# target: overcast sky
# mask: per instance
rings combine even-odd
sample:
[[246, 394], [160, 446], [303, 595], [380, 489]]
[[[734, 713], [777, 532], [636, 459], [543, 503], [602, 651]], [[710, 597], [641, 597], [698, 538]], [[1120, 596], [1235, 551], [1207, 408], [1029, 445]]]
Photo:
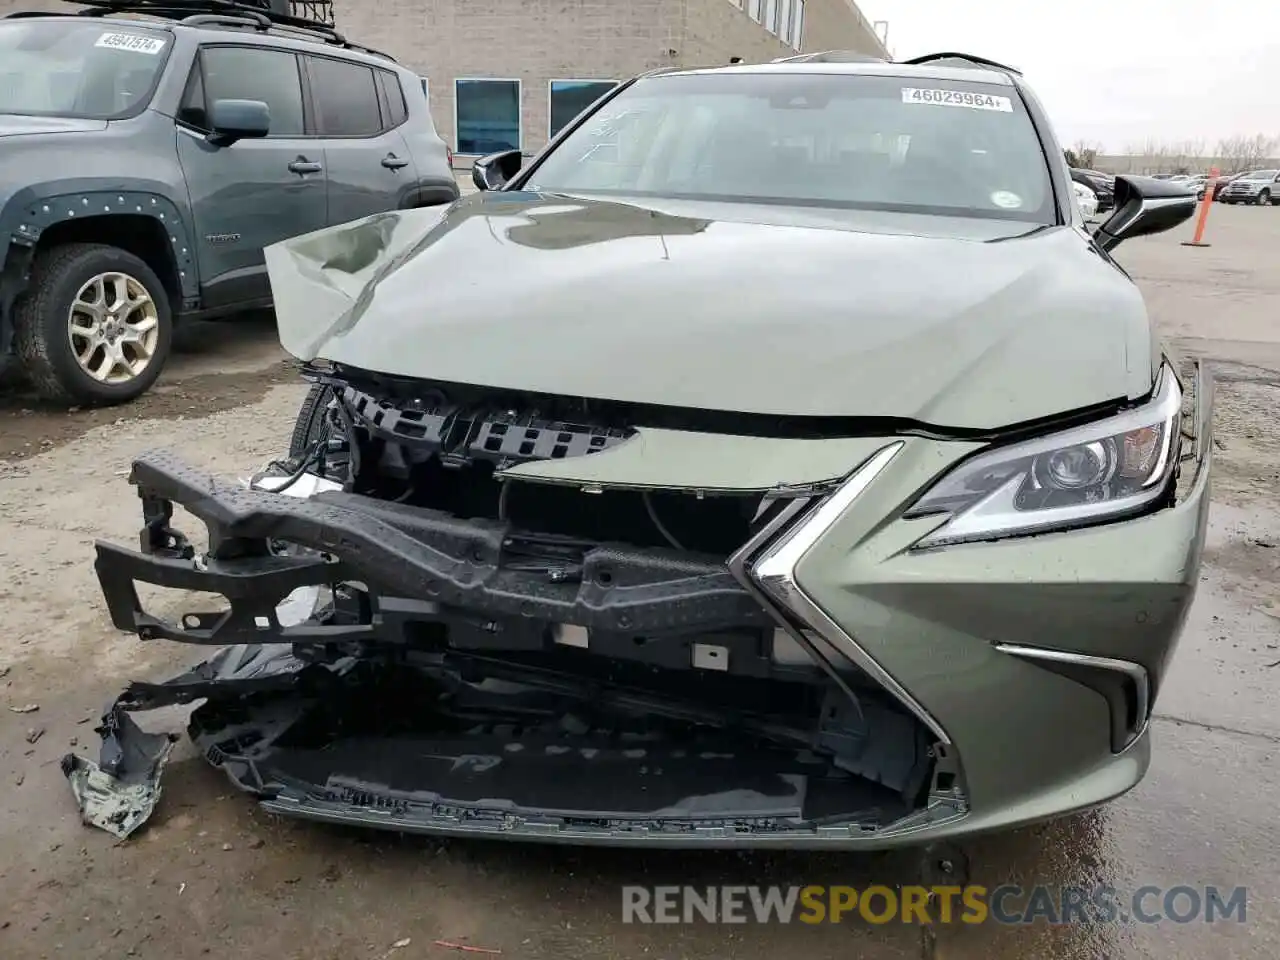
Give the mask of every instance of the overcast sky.
[[1108, 153], [1122, 153], [1150, 138], [1166, 141], [1204, 140], [1211, 153], [1219, 139], [1239, 134], [1280, 137], [1280, 4], [1270, 0], [1228, 0], [1207, 4], [1193, 0], [1102, 0], [1092, 3], [1049, 3], [1044, 0], [857, 0], [867, 19], [889, 21], [889, 46], [897, 59], [935, 51], [965, 51], [1020, 68], [1049, 110], [1060, 140], [1069, 146], [1082, 140], [1102, 143]]

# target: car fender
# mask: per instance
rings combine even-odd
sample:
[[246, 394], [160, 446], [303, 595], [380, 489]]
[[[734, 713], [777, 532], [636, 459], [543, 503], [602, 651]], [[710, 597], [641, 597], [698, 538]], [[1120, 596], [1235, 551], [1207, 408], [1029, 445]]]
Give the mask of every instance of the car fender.
[[184, 308], [195, 303], [199, 295], [199, 280], [191, 218], [184, 199], [176, 201], [160, 183], [133, 183], [120, 179], [95, 178], [75, 181], [63, 181], [26, 186], [14, 192], [0, 210], [0, 246], [7, 245], [9, 259], [27, 259], [45, 231], [56, 224], [80, 218], [116, 214], [147, 216], [162, 224], [170, 245]]

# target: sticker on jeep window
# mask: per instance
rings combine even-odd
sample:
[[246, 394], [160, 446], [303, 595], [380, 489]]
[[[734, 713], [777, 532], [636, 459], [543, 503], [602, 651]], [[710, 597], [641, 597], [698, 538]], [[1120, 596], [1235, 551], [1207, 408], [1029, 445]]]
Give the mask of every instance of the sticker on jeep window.
[[902, 103], [942, 105], [1003, 112], [1013, 112], [1013, 106], [1010, 97], [966, 91], [902, 87]]
[[113, 32], [102, 34], [95, 43], [96, 47], [110, 48], [142, 53], [150, 55], [157, 55], [162, 51], [166, 44], [165, 40], [153, 37], [124, 33]]

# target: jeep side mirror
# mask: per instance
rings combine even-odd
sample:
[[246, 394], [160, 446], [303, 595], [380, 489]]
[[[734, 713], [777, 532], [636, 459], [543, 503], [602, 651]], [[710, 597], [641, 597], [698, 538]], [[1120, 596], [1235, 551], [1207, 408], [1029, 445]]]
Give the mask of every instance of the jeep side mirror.
[[239, 139], [267, 137], [270, 127], [270, 108], [265, 102], [253, 100], [220, 99], [213, 102], [209, 110], [208, 122], [211, 131], [207, 138], [214, 146], [229, 146]]
[[518, 173], [523, 163], [523, 157], [521, 151], [517, 149], [490, 154], [476, 160], [473, 165], [472, 178], [476, 188], [483, 191], [500, 189]]
[[1182, 183], [1148, 177], [1124, 175], [1115, 177], [1115, 207], [1109, 218], [1098, 227], [1094, 237], [1103, 250], [1110, 251], [1124, 240], [1164, 232], [1188, 220], [1195, 212], [1198, 202], [1195, 192], [1187, 189]]

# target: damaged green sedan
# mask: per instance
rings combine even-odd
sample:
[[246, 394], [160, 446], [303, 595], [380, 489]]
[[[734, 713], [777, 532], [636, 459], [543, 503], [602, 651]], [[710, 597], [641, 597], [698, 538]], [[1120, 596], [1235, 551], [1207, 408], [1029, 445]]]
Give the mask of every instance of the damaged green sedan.
[[[1057, 816], [1114, 799], [1141, 780], [1151, 756], [1149, 721], [1197, 584], [1209, 499], [1211, 384], [1206, 369], [1174, 359], [1157, 339], [1137, 288], [1110, 254], [1117, 243], [1186, 221], [1196, 200], [1156, 180], [1118, 177], [1116, 211], [1093, 232], [1078, 212], [1062, 152], [1035, 97], [1013, 69], [949, 53], [902, 64], [823, 54], [778, 63], [647, 74], [606, 94], [530, 161], [505, 153], [476, 164], [478, 193], [446, 209], [389, 213], [301, 237], [267, 250], [282, 340], [314, 381], [287, 456], [239, 486], [160, 453], [133, 464], [144, 515], [141, 551], [99, 543], [97, 569], [115, 626], [143, 637], [223, 648], [173, 681], [132, 684], [108, 714], [103, 770], [143, 781], [165, 742], [144, 740], [132, 712], [198, 700], [188, 731], [205, 756], [275, 813], [403, 831], [577, 843], [711, 847], [865, 848], [938, 840]], [[136, 583], [222, 595], [228, 608], [165, 619], [143, 609]], [[176, 504], [208, 526], [208, 548], [198, 553], [172, 522]]]

